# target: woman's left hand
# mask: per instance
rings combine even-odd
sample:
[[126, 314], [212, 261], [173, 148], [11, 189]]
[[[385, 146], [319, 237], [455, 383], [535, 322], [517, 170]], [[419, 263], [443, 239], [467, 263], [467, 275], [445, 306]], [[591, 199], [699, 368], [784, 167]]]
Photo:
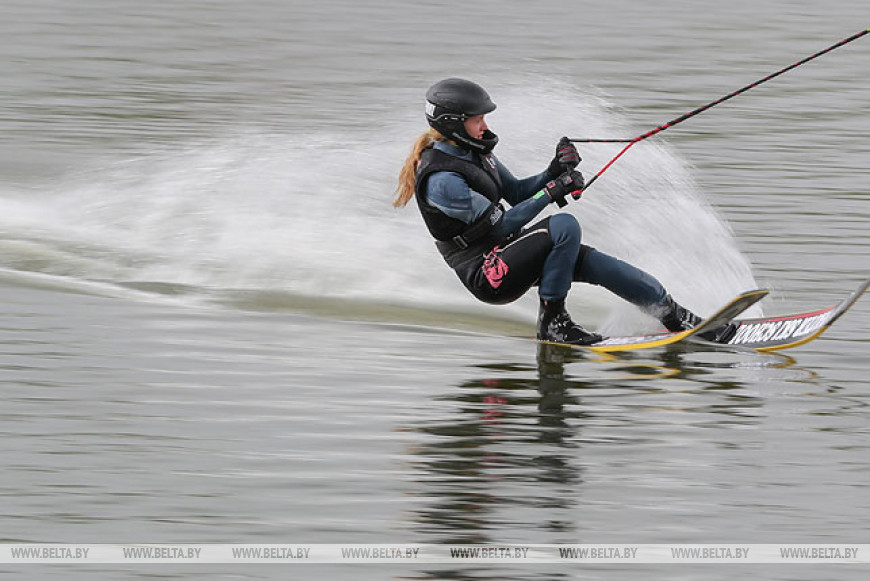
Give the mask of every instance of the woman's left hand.
[[549, 166], [547, 171], [550, 177], [554, 179], [566, 171], [571, 171], [579, 165], [581, 158], [578, 151], [573, 143], [566, 137], [562, 137], [556, 147], [556, 154]]

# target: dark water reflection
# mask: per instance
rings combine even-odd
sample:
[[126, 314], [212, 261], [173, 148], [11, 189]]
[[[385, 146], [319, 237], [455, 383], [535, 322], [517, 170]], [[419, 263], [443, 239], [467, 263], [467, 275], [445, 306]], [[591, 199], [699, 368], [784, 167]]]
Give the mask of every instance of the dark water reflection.
[[[426, 500], [413, 517], [422, 542], [450, 544], [545, 543], [577, 542], [589, 528], [582, 523], [587, 458], [596, 448], [614, 445], [645, 448], [679, 436], [668, 425], [648, 430], [655, 421], [655, 408], [701, 415], [707, 424], [756, 424], [762, 416], [763, 398], [747, 394], [733, 377], [717, 380], [716, 368], [731, 365], [684, 363], [686, 351], [673, 349], [657, 354], [657, 361], [635, 361], [633, 356], [612, 357], [609, 363], [618, 379], [612, 382], [602, 381], [600, 372], [591, 382], [571, 374], [582, 369], [584, 354], [560, 347], [541, 345], [538, 350], [536, 369], [507, 365], [484, 366], [485, 376], [462, 383], [435, 398], [441, 404], [449, 402], [454, 413], [412, 427], [428, 436], [426, 444], [419, 447], [413, 461], [418, 472], [416, 495]], [[668, 401], [669, 387], [645, 380], [656, 376], [681, 380], [681, 389], [701, 394], [690, 406]], [[637, 433], [633, 425], [647, 424], [646, 433]], [[775, 360], [773, 366], [791, 365], [789, 359]], [[688, 456], [692, 454], [692, 442], [684, 442]]]
[[[432, 502], [417, 514], [420, 531], [430, 538], [429, 542], [479, 544], [498, 542], [499, 529], [504, 525], [502, 513], [514, 513], [513, 507], [539, 507], [548, 509], [547, 514], [566, 510], [577, 503], [576, 492], [582, 483], [582, 469], [577, 460], [579, 434], [585, 415], [578, 397], [569, 392], [573, 382], [565, 378], [563, 365], [549, 363], [542, 358], [539, 379], [493, 377], [462, 383], [455, 392], [439, 397], [456, 403], [456, 415], [419, 426], [419, 430], [433, 437], [432, 442], [419, 449], [418, 467], [422, 470], [421, 495], [432, 498]], [[574, 530], [570, 518], [549, 518], [540, 522], [523, 523], [524, 527], [557, 532]], [[558, 492], [545, 498], [527, 491], [541, 487]]]
[[[755, 426], [764, 420], [764, 398], [748, 393], [734, 375], [720, 373], [735, 363], [699, 362], [691, 349], [671, 349], [650, 355], [624, 354], [603, 359], [615, 379], [606, 381], [597, 366], [590, 381], [577, 375], [602, 358], [562, 347], [542, 345], [538, 348], [536, 369], [514, 364], [480, 366], [481, 378], [460, 383], [434, 398], [440, 410], [448, 403], [453, 412], [411, 427], [426, 436], [424, 445], [418, 446], [413, 462], [416, 476], [414, 493], [421, 501], [412, 517], [416, 542], [449, 545], [550, 544], [595, 543], [611, 534], [636, 541], [630, 518], [619, 515], [628, 507], [620, 491], [609, 492], [602, 480], [614, 479], [621, 486], [650, 497], [635, 501], [655, 503], [655, 498], [672, 494], [667, 477], [653, 473], [655, 465], [681, 462], [709, 464], [708, 452], [693, 440], [710, 438], [696, 433], [706, 427], [718, 432]], [[419, 572], [423, 579], [561, 579], [571, 577], [554, 565], [516, 572], [475, 565], [462, 568], [433, 567]], [[769, 367], [790, 367], [795, 362], [783, 356], [764, 359]], [[661, 420], [662, 416], [685, 416], [691, 425], [672, 426]], [[625, 472], [623, 477], [602, 466], [602, 456]], [[665, 450], [665, 460], [644, 453], [648, 450]], [[614, 460], [621, 450], [629, 450], [629, 460]], [[721, 447], [741, 448], [741, 443], [721, 442]], [[683, 455], [675, 461], [672, 447]], [[668, 378], [668, 385], [650, 378]], [[640, 458], [635, 466], [629, 462], [632, 457]], [[611, 521], [600, 521], [602, 513]]]

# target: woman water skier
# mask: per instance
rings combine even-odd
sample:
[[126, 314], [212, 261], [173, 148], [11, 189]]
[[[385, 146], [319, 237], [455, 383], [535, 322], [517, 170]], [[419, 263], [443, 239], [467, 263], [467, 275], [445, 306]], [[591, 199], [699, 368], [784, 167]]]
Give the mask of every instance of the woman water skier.
[[[415, 198], [425, 222], [447, 264], [453, 269], [467, 289], [481, 302], [504, 305], [519, 298], [537, 284], [540, 302], [537, 326], [538, 340], [581, 345], [593, 344], [603, 338], [574, 323], [564, 306], [572, 281], [600, 285], [660, 320], [669, 331], [682, 331], [696, 326], [702, 319], [675, 302], [656, 278], [633, 266], [581, 243], [581, 228], [573, 214], [558, 213], [526, 227], [551, 201], [563, 206], [570, 199], [578, 199], [585, 182], [577, 167], [581, 159], [574, 145], [564, 138], [558, 142], [555, 156], [543, 173], [518, 180], [491, 152], [499, 139], [488, 127], [484, 116], [497, 108], [486, 91], [479, 85], [466, 79], [448, 78], [432, 85], [426, 93], [426, 116], [430, 129], [418, 138], [401, 170], [393, 206], [402, 207]], [[722, 339], [716, 330], [702, 334], [710, 340]], [[505, 210], [500, 201], [505, 200], [511, 207]]]

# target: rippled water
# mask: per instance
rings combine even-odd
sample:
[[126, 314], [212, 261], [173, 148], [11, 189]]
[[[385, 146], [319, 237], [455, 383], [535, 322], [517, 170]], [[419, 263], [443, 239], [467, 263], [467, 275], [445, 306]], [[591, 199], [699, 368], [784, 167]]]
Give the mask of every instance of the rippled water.
[[[868, 395], [870, 303], [865, 297], [821, 339], [780, 356], [673, 349], [603, 357], [537, 347], [531, 340], [535, 296], [503, 309], [480, 305], [468, 296], [438, 257], [413, 211], [397, 212], [388, 205], [396, 169], [423, 125], [420, 105], [426, 86], [445, 75], [465, 75], [486, 84], [499, 106], [489, 121], [502, 138], [497, 154], [519, 175], [541, 171], [558, 137], [632, 137], [861, 30], [868, 12], [847, 3], [774, 2], [703, 5], [674, 0], [652, 3], [624, 0], [576, 8], [562, 3], [231, 2], [11, 1], [0, 24], [0, 273], [2, 381], [0, 515], [4, 541], [78, 543], [862, 543], [868, 515]], [[870, 274], [869, 40], [865, 37], [633, 148], [571, 210], [581, 219], [586, 241], [653, 271], [681, 301], [705, 314], [739, 291], [759, 285], [773, 289], [763, 311], [774, 314], [825, 306], [845, 296]], [[1, 573], [89, 578], [165, 577], [497, 579], [614, 578], [725, 579], [734, 568], [709, 566], [490, 567], [476, 566], [98, 566], [70, 568], [0, 566]], [[650, 322], [594, 288], [572, 292], [572, 311], [588, 325], [610, 331], [647, 329]], [[774, 579], [860, 579], [857, 567], [750, 566], [752, 576]], [[583, 170], [592, 174], [618, 151], [613, 145], [583, 146]]]

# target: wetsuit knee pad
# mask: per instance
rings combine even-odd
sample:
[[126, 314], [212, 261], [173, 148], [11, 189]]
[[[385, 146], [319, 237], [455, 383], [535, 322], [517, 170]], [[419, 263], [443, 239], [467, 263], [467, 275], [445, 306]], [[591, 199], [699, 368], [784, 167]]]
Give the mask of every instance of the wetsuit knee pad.
[[579, 245], [582, 237], [582, 230], [578, 221], [573, 215], [565, 213], [552, 215], [549, 219], [548, 229], [554, 244], [569, 244], [573, 243]]

